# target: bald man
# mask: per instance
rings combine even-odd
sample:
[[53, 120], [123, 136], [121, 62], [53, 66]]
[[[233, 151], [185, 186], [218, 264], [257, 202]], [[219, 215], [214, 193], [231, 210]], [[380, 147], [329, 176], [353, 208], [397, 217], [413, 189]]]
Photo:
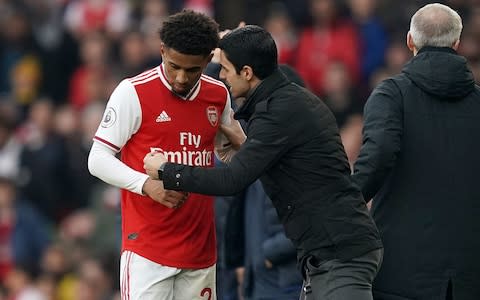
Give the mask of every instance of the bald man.
[[478, 186], [478, 171], [480, 167], [480, 110], [480, 89], [475, 83], [465, 58], [457, 54], [462, 28], [462, 18], [453, 10], [447, 6], [436, 3], [423, 6], [412, 17], [406, 43], [413, 55], [400, 74], [384, 81], [371, 93], [364, 110], [363, 146], [354, 168], [354, 180], [361, 189], [365, 199], [373, 199], [372, 215], [380, 231], [385, 250], [383, 264], [373, 284], [374, 298], [386, 300], [427, 299], [480, 299], [480, 190]]

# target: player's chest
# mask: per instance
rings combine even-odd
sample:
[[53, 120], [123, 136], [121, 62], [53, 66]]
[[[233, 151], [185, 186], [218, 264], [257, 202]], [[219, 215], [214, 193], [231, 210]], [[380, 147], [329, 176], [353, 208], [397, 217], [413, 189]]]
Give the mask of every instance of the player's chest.
[[160, 100], [155, 103], [153, 102], [146, 104], [142, 108], [142, 126], [145, 131], [154, 135], [169, 139], [181, 136], [187, 139], [200, 138], [211, 140], [213, 138], [218, 128], [223, 110], [219, 103], [199, 100], [188, 101], [175, 99], [170, 101], [164, 101]]

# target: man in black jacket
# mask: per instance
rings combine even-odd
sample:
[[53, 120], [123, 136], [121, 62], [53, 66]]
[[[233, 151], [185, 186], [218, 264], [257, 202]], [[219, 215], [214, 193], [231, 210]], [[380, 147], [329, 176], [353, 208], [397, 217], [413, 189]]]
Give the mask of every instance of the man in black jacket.
[[[247, 98], [234, 117], [247, 121], [247, 138], [225, 168], [206, 169], [170, 163], [163, 154], [147, 154], [144, 161], [147, 172], [151, 177], [163, 179], [164, 188], [214, 195], [226, 195], [238, 193], [259, 178], [272, 201], [283, 224], [287, 235], [296, 247], [298, 260], [305, 277], [306, 299], [324, 299], [328, 298], [365, 300], [372, 299], [371, 284], [380, 264], [383, 250], [379, 235], [359, 190], [351, 181], [349, 165], [339, 135], [334, 117], [325, 105], [309, 91], [291, 82], [279, 71], [277, 61], [277, 48], [270, 34], [260, 27], [251, 25], [232, 31], [220, 40], [220, 62], [222, 66], [220, 77], [226, 81], [234, 98]], [[237, 131], [223, 126], [224, 133], [234, 142], [243, 136]]]
[[457, 54], [462, 25], [461, 17], [447, 6], [439, 4], [429, 4], [417, 11], [412, 18], [407, 39], [407, 46], [415, 55], [405, 66], [401, 74], [382, 82], [369, 97], [364, 110], [364, 137], [360, 155], [355, 165], [354, 180], [361, 188], [365, 199], [373, 198], [372, 213], [381, 234], [385, 249], [385, 255], [382, 267], [373, 285], [374, 297], [381, 300], [420, 299], [480, 299], [480, 261], [478, 257], [480, 250], [480, 204], [480, 190], [478, 186], [478, 171], [480, 167], [480, 139], [476, 136], [480, 131], [480, 89], [475, 84], [465, 59]]

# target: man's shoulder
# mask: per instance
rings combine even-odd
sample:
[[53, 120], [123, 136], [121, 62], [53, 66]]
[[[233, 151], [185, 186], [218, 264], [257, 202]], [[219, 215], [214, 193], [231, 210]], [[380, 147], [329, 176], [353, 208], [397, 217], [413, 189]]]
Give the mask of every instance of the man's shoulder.
[[154, 80], [158, 79], [160, 76], [158, 69], [158, 66], [154, 68], [150, 69], [143, 72], [135, 76], [127, 78], [122, 81], [124, 81], [128, 82], [134, 86], [139, 85], [145, 84], [153, 81]]
[[[303, 102], [306, 103], [313, 102], [317, 103], [320, 102], [320, 98], [307, 89], [298, 85], [294, 83], [290, 83], [272, 92], [270, 99], [277, 103], [280, 108], [286, 106], [290, 109], [294, 109], [299, 106], [291, 104], [299, 104]], [[303, 101], [299, 101], [300, 98]]]
[[387, 80], [388, 83], [396, 85], [401, 91], [410, 87], [412, 83], [412, 81], [406, 74], [402, 73], [401, 73], [388, 78], [390, 80]]
[[223, 82], [205, 74], [202, 74], [200, 78], [202, 86], [202, 88], [207, 88], [215, 90], [222, 93], [227, 92], [227, 89], [224, 83]]
[[218, 100], [219, 102], [224, 103], [229, 93], [224, 83], [207, 75], [202, 74], [200, 79], [201, 83], [200, 88], [200, 98], [210, 101], [214, 100]]
[[261, 101], [256, 104], [255, 111], [258, 115], [266, 112], [269, 116], [269, 119], [282, 123], [286, 120], [290, 120], [292, 116], [299, 115], [306, 117], [313, 109], [319, 105], [323, 106], [326, 108], [318, 97], [306, 89], [295, 84], [291, 83], [291, 84], [284, 86], [273, 91], [270, 96]]
[[404, 94], [408, 93], [408, 91], [412, 85], [411, 81], [405, 74], [399, 74], [394, 76], [387, 78], [380, 82], [373, 90], [367, 100], [364, 110], [365, 114], [372, 110], [370, 109], [381, 107], [383, 108], [393, 106], [398, 108], [403, 105]]
[[381, 94], [385, 94], [393, 96], [397, 96], [401, 94], [412, 86], [412, 81], [405, 74], [401, 73], [396, 75], [389, 77], [383, 80], [373, 89], [372, 94], [373, 95], [380, 93]]

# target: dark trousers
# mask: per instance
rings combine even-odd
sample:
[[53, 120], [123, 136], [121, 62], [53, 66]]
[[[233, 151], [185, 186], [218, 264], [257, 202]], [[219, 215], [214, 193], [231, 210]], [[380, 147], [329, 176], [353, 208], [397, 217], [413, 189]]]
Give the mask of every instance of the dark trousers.
[[347, 261], [342, 262], [337, 259], [319, 262], [313, 256], [306, 259], [305, 268], [306, 279], [300, 296], [300, 300], [372, 300], [372, 283], [381, 265], [383, 254], [383, 249], [378, 249]]

